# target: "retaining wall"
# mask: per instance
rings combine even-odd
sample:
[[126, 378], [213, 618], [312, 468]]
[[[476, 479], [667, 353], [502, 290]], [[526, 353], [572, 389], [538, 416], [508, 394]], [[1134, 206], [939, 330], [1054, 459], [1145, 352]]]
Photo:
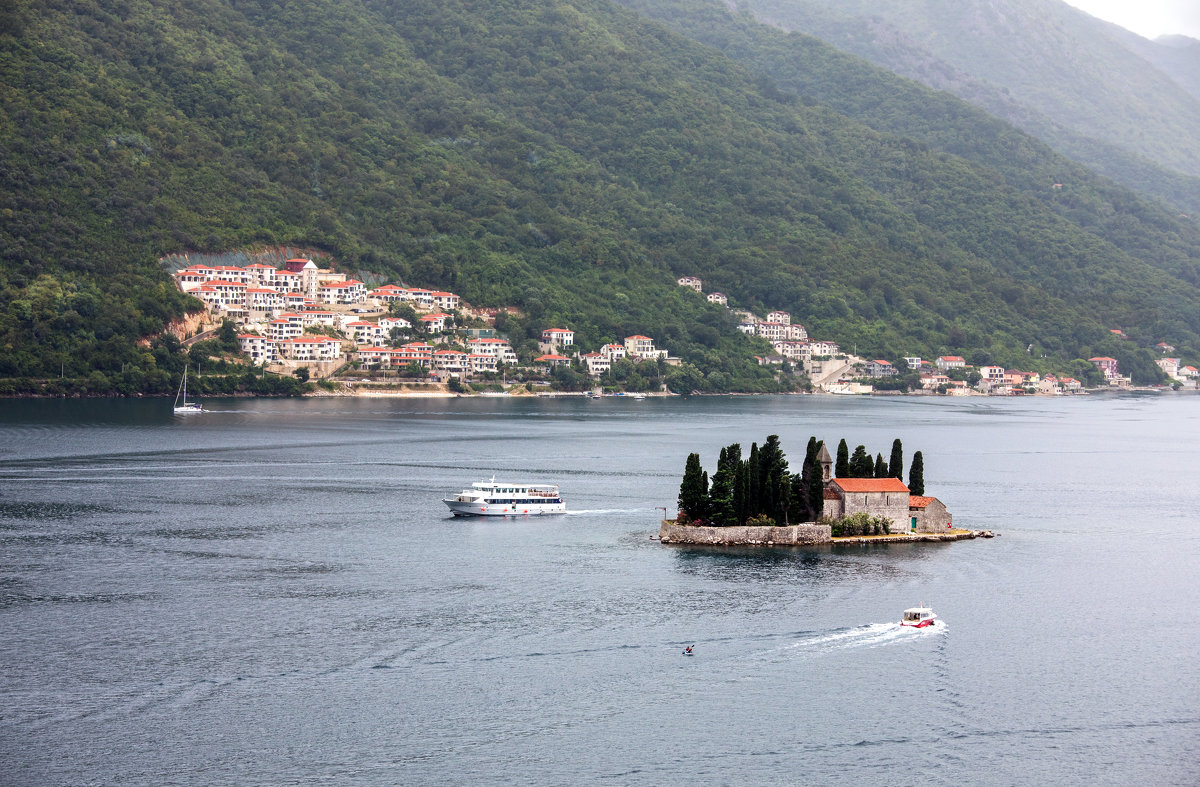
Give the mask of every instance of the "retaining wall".
[[829, 525], [805, 524], [786, 526], [762, 527], [747, 526], [715, 527], [680, 525], [670, 520], [663, 520], [660, 527], [659, 540], [663, 543], [710, 545], [743, 545], [752, 544], [775, 545], [814, 545], [831, 543], [831, 529]]

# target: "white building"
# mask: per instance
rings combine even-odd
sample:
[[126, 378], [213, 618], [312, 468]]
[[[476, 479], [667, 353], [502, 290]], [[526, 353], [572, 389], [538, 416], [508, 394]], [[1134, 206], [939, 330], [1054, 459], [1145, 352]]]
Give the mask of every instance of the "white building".
[[786, 340], [788, 332], [789, 324], [774, 322], [760, 322], [755, 324], [755, 333], [759, 336], [773, 342]]
[[653, 339], [643, 335], [633, 335], [625, 338], [624, 343], [627, 354], [630, 358], [637, 360], [656, 359], [661, 355], [665, 355], [665, 352], [658, 351], [654, 346]]
[[362, 282], [354, 280], [328, 282], [320, 284], [317, 290], [317, 300], [322, 303], [330, 305], [349, 305], [364, 302], [366, 298], [366, 289]]
[[980, 366], [978, 370], [981, 376], [981, 382], [990, 387], [1004, 385], [1006, 381], [1006, 371], [1004, 367], [987, 365], [988, 366]]
[[433, 301], [433, 305], [440, 310], [445, 311], [454, 311], [459, 307], [460, 301], [460, 297], [454, 293], [441, 291], [434, 291], [429, 294]]
[[542, 331], [541, 345], [547, 349], [547, 352], [552, 352], [569, 348], [574, 345], [574, 331], [567, 329], [562, 329], [555, 328]]
[[599, 351], [600, 354], [611, 362], [620, 359], [626, 358], [628, 354], [625, 344], [611, 343], [602, 346]]
[[611, 358], [598, 352], [594, 352], [581, 355], [580, 359], [590, 377], [599, 377], [608, 372], [611, 367]]
[[1183, 379], [1180, 373], [1180, 367], [1181, 359], [1177, 358], [1163, 358], [1154, 361], [1159, 367], [1169, 378], [1176, 379]]
[[277, 359], [276, 344], [274, 340], [266, 337], [253, 334], [242, 334], [238, 337], [242, 352], [249, 356], [255, 364], [272, 362]]
[[281, 340], [298, 337], [303, 334], [304, 325], [303, 320], [299, 315], [289, 314], [283, 314], [275, 319], [270, 321], [267, 326], [268, 337], [277, 342]]
[[491, 355], [497, 359], [498, 363], [513, 365], [518, 362], [516, 354], [506, 340], [495, 338], [480, 338], [476, 339], [468, 339], [466, 343], [469, 351], [474, 354], [482, 354]]
[[793, 323], [787, 327], [784, 339], [792, 341], [803, 341], [808, 339], [808, 333], [806, 329], [803, 325]]
[[335, 360], [341, 357], [341, 340], [322, 336], [300, 336], [279, 341], [276, 345], [281, 357], [293, 360], [305, 360], [316, 361]]

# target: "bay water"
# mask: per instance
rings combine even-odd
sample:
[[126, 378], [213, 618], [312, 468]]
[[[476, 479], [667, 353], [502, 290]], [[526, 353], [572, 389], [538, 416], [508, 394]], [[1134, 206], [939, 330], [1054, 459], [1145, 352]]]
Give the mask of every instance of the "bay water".
[[[974, 398], [755, 397], [627, 400], [502, 398], [418, 399], [209, 400], [209, 413], [174, 417], [169, 401], [7, 401], [0, 403], [0, 782], [7, 785], [164, 784], [929, 784], [1197, 784], [1200, 768], [1200, 397], [1169, 394], [1016, 399]], [[664, 511], [673, 514], [686, 455], [696, 450], [711, 473], [721, 445], [762, 441], [771, 433], [797, 465], [810, 435], [888, 455], [894, 437], [924, 454], [926, 491], [946, 503], [959, 526], [995, 530], [998, 538], [954, 543], [807, 548], [687, 548], [654, 541]], [[440, 499], [493, 474], [499, 480], [558, 483], [571, 511], [568, 515], [500, 520], [453, 519]], [[920, 631], [899, 629], [900, 612], [923, 602], [935, 608], [943, 625]]]

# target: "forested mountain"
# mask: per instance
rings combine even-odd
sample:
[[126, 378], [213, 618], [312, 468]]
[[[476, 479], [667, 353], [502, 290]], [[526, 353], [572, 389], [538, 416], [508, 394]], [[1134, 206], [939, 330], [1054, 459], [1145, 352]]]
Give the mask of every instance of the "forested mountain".
[[742, 0], [736, 5], [783, 29], [805, 32], [903, 75], [952, 93], [1036, 135], [1061, 152], [1145, 194], [1159, 196], [1189, 211], [1200, 211], [1200, 101], [1195, 94], [1196, 75], [1188, 70], [1198, 59], [1191, 48], [1150, 42], [1056, 0], [952, 0]]
[[1148, 40], [1113, 24], [1108, 29], [1111, 36], [1122, 43], [1125, 47], [1138, 54], [1161, 71], [1169, 76], [1196, 99], [1200, 100], [1200, 40], [1186, 36], [1176, 35], [1162, 36], [1153, 40]]
[[[771, 390], [770, 378], [749, 361], [755, 346], [735, 331], [725, 311], [674, 284], [678, 274], [697, 274], [741, 307], [788, 309], [815, 334], [879, 357], [956, 352], [1008, 365], [1049, 366], [1103, 352], [1148, 381], [1158, 375], [1142, 348], [1163, 339], [1200, 358], [1200, 235], [1194, 221], [1181, 219], [1051, 153], [1045, 146], [957, 101], [907, 83], [810, 39], [780, 34], [742, 18], [743, 32], [777, 34], [793, 74], [768, 79], [762, 64], [693, 40], [633, 11], [602, 0], [473, 3], [424, 0], [352, 0], [343, 3], [194, 0], [168, 5], [127, 2], [10, 2], [0, 20], [0, 213], [0, 377], [101, 374], [135, 388], [163, 389], [169, 358], [135, 344], [186, 307], [154, 260], [167, 253], [287, 244], [325, 250], [343, 267], [455, 290], [477, 305], [519, 305], [530, 315], [520, 330], [567, 324], [584, 348], [631, 333], [647, 333], [698, 368], [693, 388]], [[892, 106], [894, 125], [839, 104], [838, 98], [896, 90], [925, 108]], [[923, 139], [911, 118], [921, 112], [942, 118], [942, 136]], [[1133, 341], [1110, 338], [1120, 326]]]

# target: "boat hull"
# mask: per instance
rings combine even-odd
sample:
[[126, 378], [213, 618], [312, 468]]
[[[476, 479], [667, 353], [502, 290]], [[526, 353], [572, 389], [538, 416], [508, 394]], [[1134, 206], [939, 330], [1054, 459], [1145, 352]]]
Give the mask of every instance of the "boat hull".
[[453, 515], [465, 517], [471, 516], [480, 517], [516, 517], [566, 513], [566, 503], [544, 503], [534, 504], [526, 503], [500, 504], [476, 501], [468, 502], [455, 499], [442, 499]]
[[915, 623], [902, 621], [900, 625], [903, 627], [922, 628], [933, 626], [936, 621], [933, 619], [927, 619]]

